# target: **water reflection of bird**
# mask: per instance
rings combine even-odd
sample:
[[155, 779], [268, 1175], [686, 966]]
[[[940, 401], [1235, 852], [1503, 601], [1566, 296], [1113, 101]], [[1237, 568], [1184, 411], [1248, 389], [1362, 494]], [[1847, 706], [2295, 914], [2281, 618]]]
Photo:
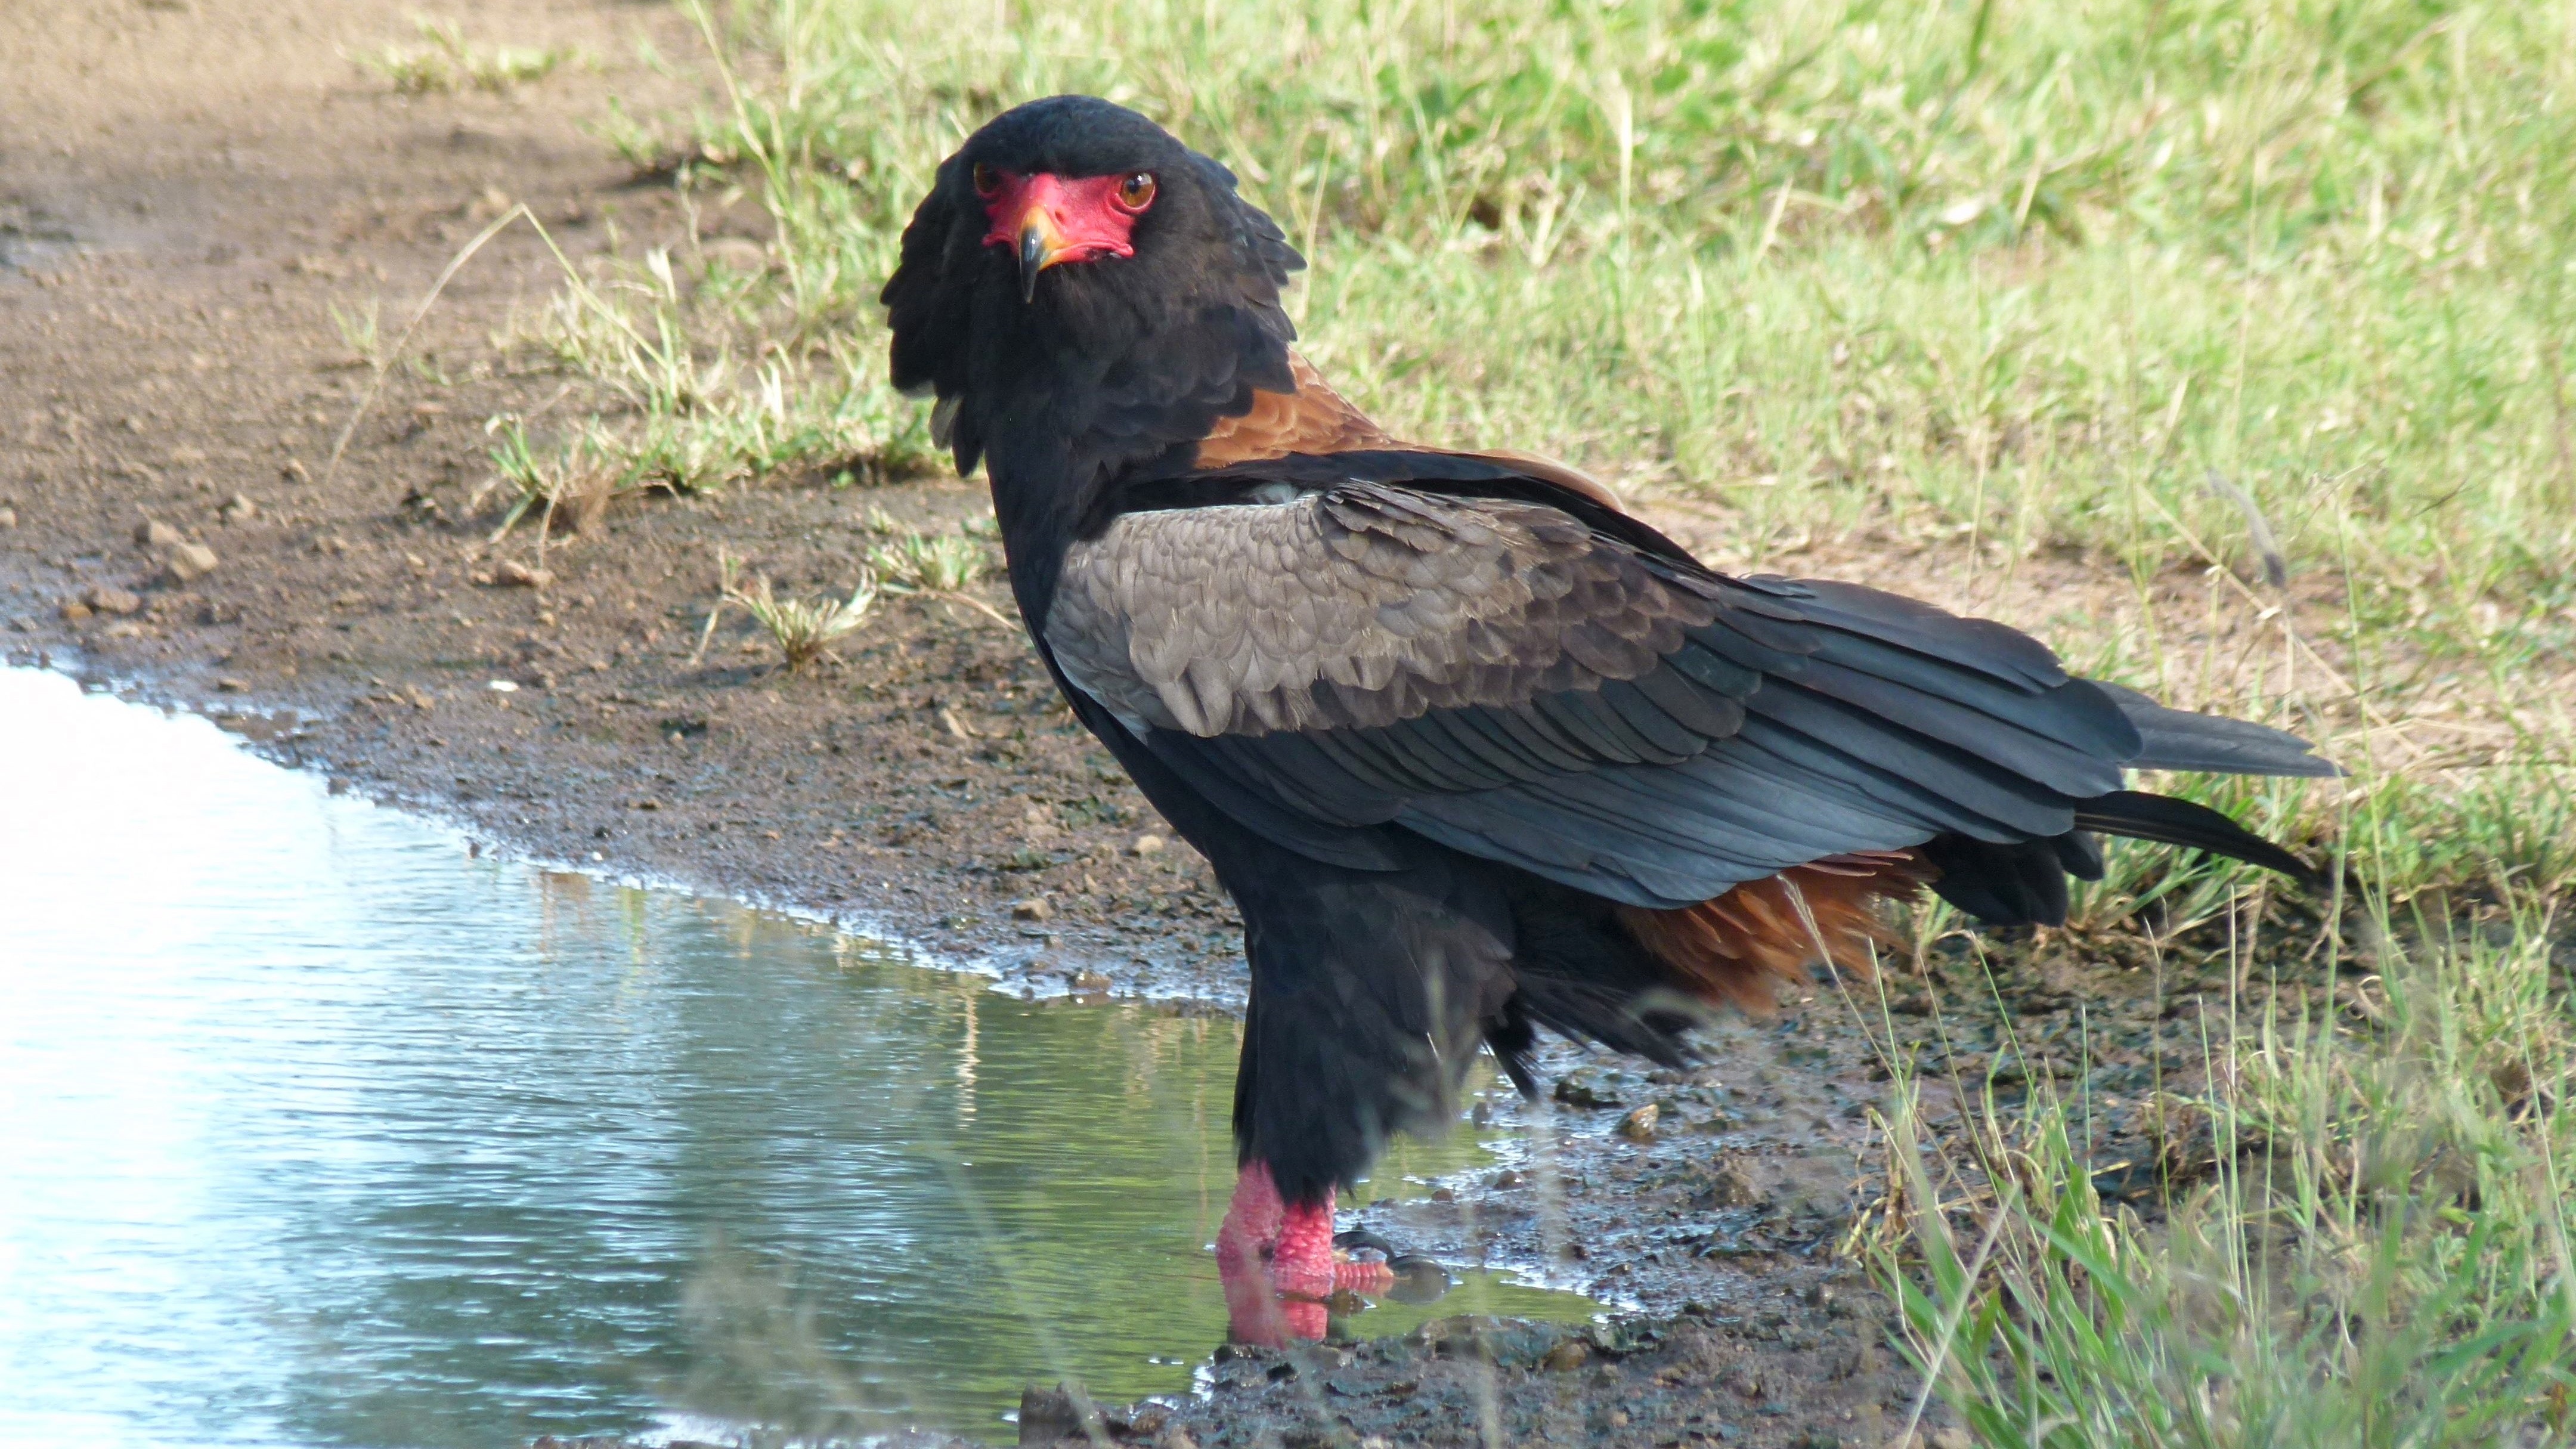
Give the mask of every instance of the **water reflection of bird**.
[[2333, 773], [2296, 738], [2256, 725], [2166, 709], [2132, 691], [2069, 677], [2049, 650], [2014, 630], [1852, 584], [1716, 574], [1574, 470], [1526, 456], [1420, 448], [1384, 434], [1294, 354], [1279, 291], [1302, 260], [1224, 170], [1132, 111], [1066, 96], [1019, 107], [985, 126], [939, 168], [887, 288], [895, 382], [937, 396], [933, 427], [962, 470], [987, 466], [1017, 602], [1070, 704], [1213, 867], [1242, 910], [1252, 976], [1234, 1119], [1243, 1170], [1219, 1245], [1238, 1334], [1265, 1340], [1319, 1329], [1327, 1293], [1390, 1286], [1387, 1268], [1333, 1250], [1331, 1196], [1367, 1168], [1391, 1130], [1445, 1125], [1466, 1063], [1482, 1045], [1527, 1092], [1526, 1055], [1540, 1026], [1672, 1064], [1704, 1002], [1767, 1003], [1773, 979], [1866, 954], [1879, 901], [1928, 889], [1990, 924], [2061, 921], [2069, 876], [2098, 877], [2101, 833], [2201, 848], [2304, 875], [2298, 860], [2205, 807], [2123, 788], [2130, 767], [2302, 776]]

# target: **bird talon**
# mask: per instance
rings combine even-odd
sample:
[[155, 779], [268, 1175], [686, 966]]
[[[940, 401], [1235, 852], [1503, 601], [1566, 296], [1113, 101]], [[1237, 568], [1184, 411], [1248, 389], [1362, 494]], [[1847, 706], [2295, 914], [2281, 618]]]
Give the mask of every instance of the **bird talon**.
[[1373, 1297], [1382, 1295], [1394, 1286], [1397, 1276], [1383, 1257], [1359, 1257], [1336, 1253], [1333, 1280], [1335, 1289]]

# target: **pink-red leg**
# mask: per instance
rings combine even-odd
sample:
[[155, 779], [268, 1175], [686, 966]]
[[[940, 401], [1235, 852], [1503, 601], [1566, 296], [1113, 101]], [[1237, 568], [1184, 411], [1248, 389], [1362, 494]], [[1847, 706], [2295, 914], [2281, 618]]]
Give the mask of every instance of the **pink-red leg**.
[[1215, 1248], [1229, 1308], [1230, 1332], [1237, 1341], [1276, 1346], [1293, 1338], [1320, 1339], [1327, 1330], [1326, 1300], [1336, 1292], [1383, 1293], [1395, 1283], [1393, 1271], [1382, 1261], [1353, 1259], [1333, 1249], [1334, 1220], [1330, 1202], [1294, 1205], [1281, 1199], [1266, 1164], [1256, 1161], [1244, 1167]]

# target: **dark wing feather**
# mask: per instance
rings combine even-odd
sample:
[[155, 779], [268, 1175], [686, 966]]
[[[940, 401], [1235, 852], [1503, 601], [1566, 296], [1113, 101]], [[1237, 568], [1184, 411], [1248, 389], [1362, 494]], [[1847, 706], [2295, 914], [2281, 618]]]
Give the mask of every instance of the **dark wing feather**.
[[[2065, 869], [2099, 871], [2083, 829], [2147, 835], [2273, 863], [2289, 856], [2249, 836], [2131, 802], [2122, 773], [2133, 762], [2232, 744], [2238, 765], [2319, 766], [2289, 737], [2224, 720], [2182, 727], [2125, 693], [2067, 676], [2047, 649], [2015, 631], [1853, 585], [1714, 576], [1669, 543], [1477, 477], [1478, 497], [1401, 485], [1416, 459], [1391, 452], [1341, 455], [1338, 483], [1317, 487], [1307, 459], [1283, 459], [1258, 479], [1284, 501], [1236, 502], [1243, 468], [1211, 476], [1212, 506], [1148, 508], [1118, 516], [1068, 554], [1043, 639], [1065, 676], [1160, 762], [1274, 840], [1283, 815], [1301, 832], [1400, 829], [1629, 905], [1663, 908], [1705, 901], [1738, 884], [1839, 853], [1927, 846], [1980, 879], [1972, 908], [2017, 920], [2063, 911]], [[1184, 503], [1190, 494], [1167, 485], [1157, 502]]]
[[2130, 721], [2142, 739], [2139, 752], [2130, 762], [2132, 767], [2222, 773], [2333, 778], [2345, 772], [2333, 763], [2310, 754], [2306, 742], [2286, 732], [2240, 720], [2175, 710], [2126, 687], [2106, 683], [2098, 685]]
[[2311, 886], [2322, 885], [2325, 878], [2287, 851], [2245, 830], [2224, 814], [2176, 797], [2122, 790], [2084, 801], [2075, 814], [2080, 828], [2218, 853], [2280, 872]]

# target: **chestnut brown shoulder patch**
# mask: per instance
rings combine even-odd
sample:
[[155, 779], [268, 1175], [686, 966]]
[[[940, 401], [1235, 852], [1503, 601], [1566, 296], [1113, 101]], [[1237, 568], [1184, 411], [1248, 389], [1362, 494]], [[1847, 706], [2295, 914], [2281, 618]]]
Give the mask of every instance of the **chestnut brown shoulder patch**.
[[1194, 466], [1212, 470], [1235, 464], [1294, 455], [1317, 456], [1339, 452], [1386, 449], [1480, 459], [1504, 464], [1537, 479], [1565, 488], [1613, 510], [1624, 513], [1624, 504], [1609, 487], [1567, 464], [1516, 450], [1442, 449], [1394, 438], [1329, 386], [1317, 369], [1292, 350], [1288, 358], [1297, 389], [1294, 393], [1255, 391], [1253, 408], [1241, 417], [1220, 418], [1196, 451]]
[[1255, 391], [1253, 408], [1241, 417], [1221, 418], [1198, 447], [1194, 465], [1204, 470], [1297, 454], [1314, 455], [1356, 450], [1402, 447], [1352, 404], [1331, 389], [1314, 367], [1292, 351], [1288, 361], [1298, 389], [1293, 393]]

